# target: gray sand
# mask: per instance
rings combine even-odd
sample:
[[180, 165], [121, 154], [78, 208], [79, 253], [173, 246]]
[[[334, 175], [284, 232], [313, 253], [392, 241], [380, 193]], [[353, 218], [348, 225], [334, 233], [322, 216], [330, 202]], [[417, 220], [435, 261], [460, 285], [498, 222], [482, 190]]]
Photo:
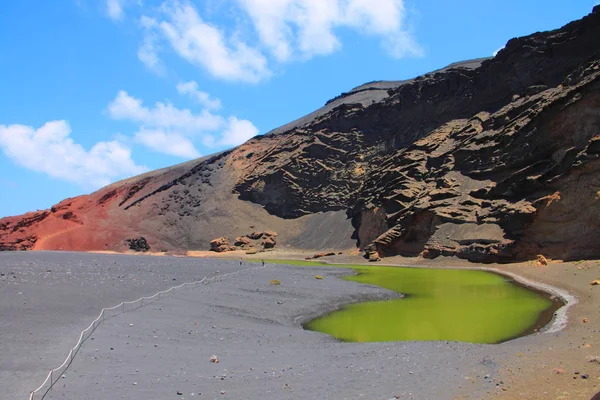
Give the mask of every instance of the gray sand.
[[[342, 343], [324, 334], [302, 330], [300, 323], [308, 318], [331, 310], [343, 303], [369, 298], [384, 299], [396, 294], [380, 288], [337, 279], [349, 270], [334, 268], [281, 266], [268, 264], [264, 269], [245, 270], [235, 275], [217, 278], [207, 284], [185, 289], [142, 308], [107, 319], [84, 345], [64, 377], [45, 398], [52, 399], [126, 399], [205, 398], [216, 399], [392, 399], [452, 399], [455, 395], [468, 393], [473, 400], [496, 390], [497, 361], [508, 350], [524, 351], [538, 336], [527, 337], [500, 345], [479, 345], [447, 342]], [[3, 265], [9, 261], [22, 266], [18, 271], [26, 277], [18, 290], [37, 290], [27, 297], [27, 307], [13, 300], [25, 295], [6, 296], [2, 280], [0, 316], [11, 324], [7, 332], [5, 322], [1, 331], [2, 371], [0, 386], [9, 388], [10, 398], [26, 398], [29, 390], [43, 380], [48, 369], [61, 363], [83, 328], [96, 316], [100, 309], [172, 285], [170, 276], [177, 276], [178, 282], [194, 279], [217, 270], [228, 272], [239, 269], [239, 261], [74, 254], [27, 253], [0, 256]], [[36, 278], [30, 263], [48, 269], [48, 262], [64, 263], [68, 258], [72, 274], [78, 270], [78, 278], [63, 276], [42, 281]], [[134, 266], [139, 285], [112, 280], [115, 274], [130, 274], [127, 265]], [[56, 289], [71, 288], [61, 301]], [[10, 335], [17, 341], [12, 347], [5, 344]], [[155, 271], [141, 282], [144, 269]], [[281, 286], [269, 285], [270, 279], [280, 279]], [[210, 363], [211, 354], [219, 357], [220, 363]], [[43, 310], [35, 310], [33, 302], [45, 305]], [[323, 280], [314, 279], [315, 274], [326, 276]], [[16, 335], [20, 330], [33, 335]], [[94, 276], [94, 268], [104, 271]], [[245, 262], [242, 268], [255, 267]], [[6, 352], [10, 347], [21, 352]], [[104, 278], [104, 284], [94, 281]]]
[[62, 363], [71, 348], [75, 345], [80, 334], [98, 314], [103, 307], [108, 307], [154, 293], [186, 281], [192, 281], [216, 274], [217, 270], [228, 272], [239, 269], [239, 262], [227, 260], [213, 261], [185, 258], [88, 254], [84, 253], [52, 252], [0, 252], [0, 399], [26, 399], [30, 391], [40, 385], [49, 371]]

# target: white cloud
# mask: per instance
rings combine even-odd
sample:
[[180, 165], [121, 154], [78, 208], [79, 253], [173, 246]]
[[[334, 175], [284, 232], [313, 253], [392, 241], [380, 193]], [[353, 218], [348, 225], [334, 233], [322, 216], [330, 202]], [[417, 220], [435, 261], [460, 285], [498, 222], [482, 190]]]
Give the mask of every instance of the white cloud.
[[178, 133], [166, 132], [159, 129], [147, 129], [142, 127], [135, 135], [134, 140], [158, 152], [164, 153], [184, 158], [188, 158], [190, 159], [197, 158], [201, 155], [188, 138]]
[[110, 116], [114, 119], [121, 120], [129, 120], [153, 127], [169, 128], [192, 132], [199, 132], [219, 129], [223, 124], [223, 117], [213, 114], [207, 110], [202, 110], [197, 114], [192, 113], [189, 109], [179, 109], [168, 103], [156, 102], [153, 108], [144, 107], [140, 99], [130, 96], [124, 91], [120, 91], [115, 99], [109, 104], [108, 108]]
[[119, 179], [148, 171], [147, 167], [138, 165], [131, 159], [131, 150], [118, 141], [98, 142], [88, 151], [70, 137], [71, 129], [67, 122], [63, 120], [48, 122], [38, 129], [23, 125], [0, 125], [0, 146], [7, 157], [27, 168], [60, 179], [76, 183], [88, 189], [97, 189]]
[[106, 0], [106, 9], [109, 17], [114, 20], [118, 20], [122, 18], [123, 16], [123, 0]]
[[189, 96], [195, 101], [208, 109], [216, 110], [221, 108], [221, 103], [219, 99], [211, 98], [209, 94], [203, 91], [199, 90], [197, 82], [193, 81], [187, 82], [181, 82], [176, 86], [178, 93]]
[[279, 63], [302, 59], [309, 59], [315, 56], [331, 54], [341, 48], [343, 42], [336, 32], [341, 29], [350, 29], [379, 40], [384, 50], [393, 57], [422, 56], [424, 52], [415, 39], [406, 23], [407, 14], [403, 0], [234, 0], [242, 18], [235, 21], [236, 28], [248, 21], [258, 37], [232, 29], [226, 31], [225, 26], [207, 22], [189, 0], [165, 0], [154, 19], [144, 15], [141, 19], [147, 34], [137, 54], [143, 63], [152, 68], [158, 61], [156, 41], [166, 42], [180, 57], [201, 68], [216, 78], [233, 81], [258, 82], [270, 76], [272, 71], [263, 50]]
[[[258, 134], [258, 130], [249, 120], [241, 120], [232, 116], [227, 119], [208, 110], [203, 108], [197, 114], [188, 109], [180, 109], [169, 103], [158, 102], [152, 107], [146, 107], [141, 100], [131, 96], [126, 91], [120, 91], [112, 102], [107, 106], [110, 117], [117, 120], [126, 120], [140, 124], [134, 138], [136, 142], [146, 146], [155, 151], [184, 158], [194, 158], [199, 157], [200, 153], [193, 143], [198, 140], [205, 146], [209, 147], [228, 146], [235, 146]], [[199, 92], [196, 85], [190, 85], [193, 81], [177, 87], [181, 93], [195, 95]], [[206, 93], [208, 100], [214, 101], [210, 96]]]
[[138, 49], [137, 54], [139, 60], [149, 69], [159, 74], [164, 74], [164, 68], [162, 63], [158, 57], [155, 46], [155, 42], [156, 40], [154, 35], [150, 34], [145, 36], [142, 46]]
[[132, 5], [132, 4], [137, 3], [138, 7], [142, 5], [142, 0], [104, 0], [105, 2], [106, 10], [107, 14], [112, 20], [116, 21], [121, 20], [125, 16], [124, 11], [125, 8]]
[[144, 42], [138, 50], [137, 55], [139, 60], [148, 68], [158, 73], [162, 73], [161, 63], [156, 53], [154, 45], [154, 39], [150, 36], [144, 37]]
[[420, 56], [424, 53], [405, 26], [406, 14], [403, 0], [236, 0], [251, 19], [263, 45], [267, 47], [278, 61], [287, 61], [297, 53], [305, 58], [332, 53], [341, 46], [341, 41], [335, 33], [335, 28], [352, 28], [366, 35], [380, 37], [383, 46], [393, 57]]
[[163, 3], [161, 10], [162, 19], [148, 29], [146, 34], [161, 34], [177, 54], [189, 62], [206, 70], [213, 76], [222, 79], [236, 81], [256, 82], [268, 76], [270, 72], [267, 67], [267, 59], [257, 50], [249, 46], [234, 35], [228, 38], [222, 30], [202, 20], [194, 6], [188, 2], [171, 1]]
[[235, 117], [230, 117], [228, 120], [228, 126], [224, 132], [223, 132], [219, 142], [219, 145], [234, 146], [245, 142], [259, 133], [258, 129], [248, 120], [240, 120]]
[[162, 62], [157, 55], [158, 51], [157, 46], [158, 39], [156, 34], [153, 29], [157, 26], [156, 20], [142, 15], [139, 22], [142, 27], [145, 31], [145, 33], [142, 44], [138, 49], [137, 54], [138, 58], [147, 68], [160, 75], [164, 74], [165, 68]]

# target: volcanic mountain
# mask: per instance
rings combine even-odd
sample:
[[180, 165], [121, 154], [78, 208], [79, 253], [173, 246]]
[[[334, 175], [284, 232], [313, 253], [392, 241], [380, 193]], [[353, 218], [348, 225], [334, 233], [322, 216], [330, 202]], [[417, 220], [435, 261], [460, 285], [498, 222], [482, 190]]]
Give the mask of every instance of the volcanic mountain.
[[509, 261], [530, 259], [539, 254], [560, 259], [600, 257], [600, 5], [592, 13], [559, 29], [510, 40], [494, 58], [467, 61], [406, 81], [371, 82], [344, 93], [313, 113], [227, 151], [111, 184], [95, 193], [65, 200], [48, 210], [0, 219], [0, 249], [125, 250], [132, 240], [143, 236], [154, 251], [207, 250], [212, 239], [239, 237], [253, 231], [278, 231], [277, 246], [292, 249], [345, 249], [359, 247], [368, 255], [440, 256], [452, 255], [475, 261]]

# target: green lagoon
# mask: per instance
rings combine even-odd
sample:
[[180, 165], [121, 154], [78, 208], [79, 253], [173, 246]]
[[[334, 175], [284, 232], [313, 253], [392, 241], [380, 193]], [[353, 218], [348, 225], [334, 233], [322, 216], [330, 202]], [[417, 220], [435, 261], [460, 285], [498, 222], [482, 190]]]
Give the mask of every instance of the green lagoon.
[[[549, 323], [555, 310], [563, 304], [558, 300], [551, 300], [549, 295], [527, 288], [502, 275], [490, 272], [464, 269], [408, 268], [373, 266], [353, 266], [342, 266], [354, 269], [358, 275], [344, 277], [343, 279], [382, 287], [404, 294], [405, 298], [382, 301], [369, 301], [347, 305], [338, 310], [310, 321], [303, 325], [305, 329], [327, 333], [343, 341], [354, 342], [412, 341], [456, 341], [478, 343], [498, 343], [531, 333]], [[316, 265], [312, 262], [278, 262], [298, 265]]]

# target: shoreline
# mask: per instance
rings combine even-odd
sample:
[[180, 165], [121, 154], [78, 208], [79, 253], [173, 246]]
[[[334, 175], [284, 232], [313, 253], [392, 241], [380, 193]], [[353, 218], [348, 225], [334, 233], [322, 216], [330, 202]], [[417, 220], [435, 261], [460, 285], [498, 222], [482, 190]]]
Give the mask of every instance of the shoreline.
[[[467, 266], [448, 266], [450, 267], [416, 265], [410, 266], [391, 264], [354, 264], [350, 265], [343, 263], [330, 262], [317, 260], [310, 260], [288, 259], [294, 261], [315, 262], [316, 266], [321, 265], [325, 266], [329, 265], [333, 265], [337, 268], [346, 268], [351, 269], [355, 266], [366, 267], [373, 266], [397, 268], [431, 268], [484, 271], [497, 274], [502, 276], [508, 278], [516, 284], [547, 296], [551, 301], [554, 298], [562, 299], [563, 305], [554, 311], [553, 318], [538, 331], [544, 333], [555, 333], [565, 328], [568, 323], [568, 310], [573, 306], [578, 303], [578, 299], [567, 290], [552, 285], [526, 278], [516, 273], [503, 270], [491, 267]], [[524, 335], [520, 335], [506, 341], [505, 342], [535, 333], [533, 331]], [[340, 306], [355, 303], [351, 302], [336, 306], [331, 311], [339, 310]], [[325, 314], [322, 313], [313, 317], [315, 318]], [[282, 264], [285, 264], [285, 259], [281, 259]], [[404, 294], [397, 292], [401, 298]]]
[[[364, 267], [375, 266], [405, 268], [434, 268], [463, 269], [485, 271], [495, 273], [509, 278], [518, 284], [528, 289], [541, 292], [545, 295], [558, 297], [565, 303], [555, 311], [552, 320], [538, 331], [542, 333], [554, 333], [563, 330], [568, 324], [568, 310], [579, 302], [577, 297], [565, 289], [549, 284], [526, 278], [518, 274], [497, 267], [475, 266], [466, 265], [458, 266], [412, 265], [406, 265], [382, 263], [351, 263], [331, 262], [322, 258], [308, 260], [300, 257], [293, 257], [287, 258], [275, 258], [283, 263], [287, 260], [294, 261], [313, 262], [317, 265], [331, 265], [352, 269], [352, 265]], [[254, 258], [257, 254], [247, 254], [237, 250], [233, 256], [232, 252], [216, 253], [212, 251], [188, 251], [189, 254], [167, 254], [163, 252], [122, 252], [95, 250], [80, 253], [118, 255], [167, 257], [212, 259], [219, 260], [233, 260], [244, 259], [253, 262], [259, 262], [259, 258]], [[294, 317], [299, 321], [299, 327], [310, 320], [337, 310], [346, 305], [373, 299], [366, 298], [362, 299], [351, 299], [347, 302], [341, 302], [332, 306], [330, 310], [314, 314], [311, 318], [304, 320], [303, 316]], [[270, 251], [264, 253], [269, 254], [269, 258], [274, 255], [280, 255], [281, 249], [276, 252]], [[400, 297], [392, 296], [388, 299], [405, 297], [402, 293], [394, 292]], [[498, 264], [508, 266], [524, 264], [521, 262], [505, 264]], [[535, 333], [531, 332], [521, 336], [507, 340], [512, 340]], [[453, 257], [454, 260], [459, 260], [465, 264], [470, 262]]]
[[[493, 369], [476, 373], [461, 372], [463, 381], [450, 379], [441, 393], [459, 392], [453, 399], [483, 399], [530, 400], [545, 399], [553, 393], [564, 393], [564, 399], [589, 399], [600, 390], [600, 367], [588, 361], [598, 355], [600, 340], [592, 333], [600, 329], [597, 313], [600, 296], [599, 288], [590, 286], [589, 282], [600, 277], [600, 262], [590, 261], [565, 263], [552, 261], [549, 265], [540, 267], [527, 263], [486, 266], [465, 266], [465, 261], [453, 259], [430, 260], [396, 259], [384, 264], [391, 267], [445, 268], [482, 270], [500, 274], [525, 286], [565, 299], [566, 304], [557, 311], [552, 323], [539, 332], [498, 344], [484, 345], [473, 345], [457, 342], [392, 342], [372, 343], [368, 346], [358, 346], [358, 342], [349, 344], [350, 349], [386, 348], [397, 349], [423, 349], [414, 354], [430, 354], [428, 349], [435, 348], [444, 355], [439, 359], [430, 357], [430, 362], [439, 363], [447, 357], [466, 357], [474, 362], [477, 357], [492, 360]], [[374, 297], [384, 298], [390, 294], [371, 288], [372, 292], [357, 295], [357, 285], [354, 290], [335, 296], [330, 293], [314, 292], [312, 301], [327, 295], [327, 301], [319, 301], [311, 307], [295, 305], [285, 313], [266, 320], [263, 326], [275, 332], [293, 327], [289, 333], [298, 339], [292, 343], [302, 343], [316, 339], [313, 335], [303, 333], [317, 334], [318, 343], [334, 345], [337, 340], [327, 335], [304, 330], [300, 322], [312, 318], [315, 311], [324, 314], [348, 303], [364, 301]], [[348, 272], [331, 272], [332, 263], [344, 266], [360, 264], [370, 266], [359, 257], [349, 254], [319, 260], [304, 273], [311, 284], [306, 293], [294, 291], [288, 284], [288, 274], [295, 276], [297, 267], [285, 268], [271, 267], [275, 275], [266, 277], [282, 279], [282, 287], [268, 287], [255, 294], [267, 296], [269, 313], [279, 313], [281, 307], [288, 307], [289, 300], [300, 298], [324, 283], [338, 285], [349, 282], [339, 278]], [[237, 266], [240, 258], [247, 262], [250, 257], [230, 257], [202, 258], [195, 262], [193, 257], [121, 257], [117, 255], [90, 255], [94, 262], [109, 258], [128, 263], [140, 260], [145, 266], [151, 259], [169, 266], [182, 261], [194, 266], [213, 265]], [[230, 279], [217, 280], [224, 290], [240, 285], [261, 285], [257, 274], [250, 273], [250, 282], [235, 282]], [[83, 253], [50, 252], [39, 257], [61, 258], [65, 256], [76, 258], [85, 257]], [[281, 252], [275, 254], [270, 252], [263, 255], [285, 264]], [[321, 266], [327, 282], [314, 280], [314, 275]], [[270, 303], [280, 296], [291, 297], [281, 305]], [[472, 366], [477, 372], [482, 368], [464, 361], [447, 364]], [[238, 299], [226, 307], [249, 307], [252, 303], [239, 305]], [[589, 380], [573, 375], [573, 371], [590, 374]], [[480, 382], [475, 378], [490, 375], [492, 381]], [[423, 390], [421, 382], [407, 387]], [[38, 257], [37, 252], [30, 252], [25, 259]], [[293, 260], [302, 260], [302, 254], [294, 254]], [[328, 280], [327, 276], [334, 276], [338, 283]], [[269, 320], [278, 321], [279, 327], [272, 325]], [[115, 328], [107, 326], [108, 334]], [[54, 360], [50, 360], [52, 368], [56, 366]], [[137, 313], [126, 314], [138, 318]], [[202, 301], [213, 302], [212, 297]], [[243, 291], [244, 297], [252, 292]]]
[[[578, 303], [578, 299], [567, 290], [552, 285], [526, 278], [514, 273], [493, 268], [482, 267], [476, 269], [479, 270], [493, 272], [510, 278], [517, 283], [527, 288], [542, 292], [560, 299], [565, 303], [555, 311], [552, 320], [539, 331], [542, 333], [554, 333], [565, 329], [568, 323], [568, 310]], [[471, 269], [467, 267], [466, 269]]]
[[[148, 399], [162, 399], [175, 392], [186, 394], [193, 393], [194, 383], [187, 379], [185, 374], [174, 380], [179, 371], [199, 371], [201, 386], [194, 389], [221, 398], [273, 399], [314, 398], [351, 399], [360, 397], [386, 399], [399, 393], [396, 383], [400, 378], [418, 398], [449, 399], [458, 392], [465, 368], [449, 369], [444, 367], [461, 354], [469, 354], [467, 365], [474, 365], [488, 345], [454, 342], [407, 342], [345, 343], [323, 333], [304, 330], [293, 316], [306, 315], [309, 310], [324, 312], [335, 302], [347, 304], [349, 299], [388, 298], [393, 292], [374, 285], [367, 285], [339, 279], [346, 271], [333, 269], [329, 266], [317, 265], [313, 267], [288, 266], [268, 263], [265, 268], [243, 270], [243, 279], [234, 279], [228, 276], [219, 277], [209, 284], [165, 298], [146, 307], [108, 319], [95, 331], [91, 342], [84, 345], [57, 390], [49, 392], [47, 399], [80, 398], [84, 395], [91, 400], [106, 400], [132, 388], [132, 383], [152, 391]], [[218, 366], [207, 361], [210, 354], [216, 354], [220, 360]], [[281, 280], [281, 286], [269, 286], [268, 281], [274, 277]], [[361, 384], [357, 387], [349, 387], [346, 380], [352, 378]], [[131, 378], [129, 371], [135, 368], [145, 373]], [[225, 375], [228, 390], [220, 390]], [[424, 356], [435, 357], [435, 363], [427, 362]], [[323, 281], [314, 279], [315, 274], [324, 275]], [[381, 362], [384, 358], [388, 368], [382, 369]], [[218, 380], [219, 374], [215, 371], [227, 371]]]

